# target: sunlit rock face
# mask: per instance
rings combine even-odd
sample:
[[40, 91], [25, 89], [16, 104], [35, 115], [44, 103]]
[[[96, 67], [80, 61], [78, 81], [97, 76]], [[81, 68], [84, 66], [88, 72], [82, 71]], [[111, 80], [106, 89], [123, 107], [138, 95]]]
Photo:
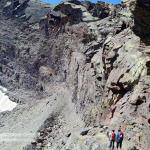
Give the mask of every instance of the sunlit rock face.
[[[137, 0], [127, 1], [129, 0], [123, 0], [121, 4], [116, 5], [100, 2], [96, 4], [86, 1], [80, 2], [76, 0], [71, 0], [59, 3], [54, 6], [32, 0], [19, 0], [13, 1], [2, 0], [0, 3], [0, 15], [1, 19], [0, 38], [0, 84], [8, 89], [8, 95], [10, 99], [14, 101], [12, 109], [18, 104], [18, 109], [22, 109], [24, 105], [32, 108], [31, 103], [38, 99], [42, 99], [44, 104], [43, 98], [49, 98], [55, 92], [60, 90], [62, 92], [67, 91], [64, 103], [73, 102], [76, 113], [81, 117], [86, 126], [108, 126], [108, 129], [117, 129], [121, 126], [122, 130], [126, 133], [126, 138], [129, 142], [134, 143], [144, 149], [150, 149], [149, 129], [150, 123], [150, 117], [149, 113], [150, 109], [150, 55], [150, 46], [149, 42], [150, 38], [150, 22], [149, 15], [150, 11], [149, 0], [145, 1]], [[44, 109], [46, 112], [52, 109]], [[44, 122], [46, 118], [39, 121]], [[26, 94], [30, 98], [25, 98]], [[17, 97], [15, 93], [19, 93]]]

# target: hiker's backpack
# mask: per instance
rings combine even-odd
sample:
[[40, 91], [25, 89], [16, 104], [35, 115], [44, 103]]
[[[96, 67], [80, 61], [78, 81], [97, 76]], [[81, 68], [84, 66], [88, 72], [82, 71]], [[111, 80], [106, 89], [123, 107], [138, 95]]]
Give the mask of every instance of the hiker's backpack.
[[119, 132], [119, 140], [122, 141], [123, 139], [123, 132]]
[[115, 133], [113, 131], [112, 136], [112, 140], [115, 140]]

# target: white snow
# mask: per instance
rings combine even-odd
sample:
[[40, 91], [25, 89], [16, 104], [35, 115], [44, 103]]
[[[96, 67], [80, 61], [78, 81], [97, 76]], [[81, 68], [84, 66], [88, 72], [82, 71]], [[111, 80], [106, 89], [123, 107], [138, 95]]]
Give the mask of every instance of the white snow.
[[9, 97], [4, 93], [8, 90], [7, 89], [1, 86], [0, 87], [0, 112], [8, 111], [12, 111], [17, 105], [17, 103], [10, 101]]

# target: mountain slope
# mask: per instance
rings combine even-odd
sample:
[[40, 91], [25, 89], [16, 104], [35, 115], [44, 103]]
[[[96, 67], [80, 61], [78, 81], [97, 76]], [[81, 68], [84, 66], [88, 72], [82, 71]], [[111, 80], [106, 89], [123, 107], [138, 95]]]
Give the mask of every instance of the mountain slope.
[[[0, 85], [8, 89], [6, 93], [12, 101], [16, 102], [17, 106], [13, 111], [0, 113], [2, 126], [0, 130], [1, 133], [15, 133], [19, 131], [19, 133], [33, 133], [32, 138], [36, 138], [36, 142], [28, 141], [19, 144], [9, 143], [1, 144], [3, 150], [12, 147], [15, 149], [26, 147], [25, 149], [33, 149], [42, 147], [46, 148], [47, 143], [50, 149], [67, 149], [67, 146], [62, 146], [60, 140], [63, 135], [70, 132], [75, 133], [82, 128], [91, 126], [94, 127], [99, 126], [103, 127], [107, 126], [108, 128], [105, 133], [113, 128], [117, 130], [120, 126], [125, 134], [125, 140], [129, 143], [127, 149], [131, 149], [132, 146], [140, 147], [147, 150], [150, 148], [149, 129], [150, 122], [149, 109], [150, 104], [149, 97], [150, 74], [149, 67], [150, 62], [149, 51], [150, 46], [149, 41], [150, 24], [149, 19], [149, 1], [134, 0], [130, 1], [123, 0], [120, 5], [114, 5], [102, 2], [95, 4], [86, 1], [82, 2], [75, 0], [70, 0], [59, 3], [54, 6], [33, 0], [10, 0], [12, 1], [2, 0], [0, 3], [0, 68]], [[40, 141], [37, 132], [43, 132], [47, 135], [43, 135]], [[50, 126], [54, 131], [47, 133]], [[55, 126], [59, 121], [62, 127]], [[64, 124], [59, 120], [66, 120]], [[91, 149], [96, 150], [95, 145]], [[59, 129], [60, 133], [56, 133]], [[83, 148], [79, 143], [79, 147]], [[69, 145], [72, 146], [72, 141]]]

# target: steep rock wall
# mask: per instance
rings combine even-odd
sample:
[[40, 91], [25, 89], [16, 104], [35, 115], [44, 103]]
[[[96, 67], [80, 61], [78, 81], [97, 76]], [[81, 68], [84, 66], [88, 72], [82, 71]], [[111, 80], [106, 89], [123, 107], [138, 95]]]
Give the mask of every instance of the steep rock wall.
[[[77, 113], [80, 113], [87, 126], [107, 125], [110, 128], [118, 128], [121, 126], [123, 131], [126, 131], [126, 138], [146, 149], [150, 148], [149, 141], [149, 130], [150, 118], [149, 113], [150, 109], [149, 92], [149, 67], [150, 62], [149, 51], [149, 5], [149, 1], [129, 1], [123, 0], [121, 4], [116, 5], [100, 2], [93, 4], [89, 2], [79, 2], [75, 0], [71, 0], [57, 4], [56, 6], [51, 6], [41, 3], [33, 1], [7, 1], [3, 0], [1, 2], [1, 29], [0, 42], [1, 46], [0, 65], [1, 76], [0, 83], [11, 90], [22, 88], [26, 90], [34, 90], [41, 93], [45, 92], [46, 85], [50, 83], [57, 84], [65, 82], [72, 96], [72, 101], [75, 104]], [[42, 13], [37, 12], [37, 8]]]

